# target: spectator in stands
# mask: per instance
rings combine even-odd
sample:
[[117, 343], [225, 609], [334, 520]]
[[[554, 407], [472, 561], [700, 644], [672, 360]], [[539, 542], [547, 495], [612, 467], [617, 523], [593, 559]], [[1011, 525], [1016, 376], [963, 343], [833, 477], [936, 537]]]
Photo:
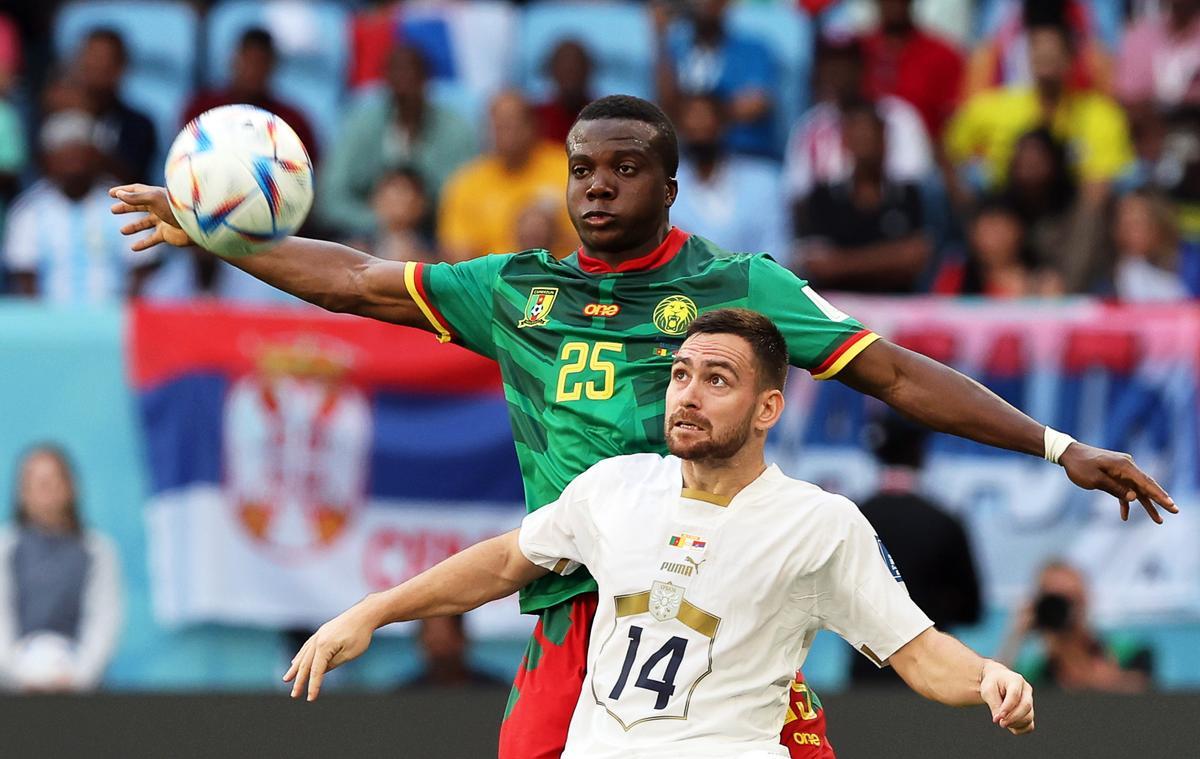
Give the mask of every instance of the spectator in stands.
[[1164, 198], [1148, 190], [1139, 190], [1127, 194], [1117, 201], [1113, 236], [1117, 253], [1114, 281], [1116, 295], [1120, 300], [1129, 302], [1185, 300], [1189, 297], [1187, 288], [1175, 269], [1178, 251], [1178, 238], [1171, 210]]
[[1099, 203], [1105, 199], [1109, 184], [1131, 165], [1132, 153], [1125, 118], [1116, 102], [1096, 90], [1075, 90], [1068, 86], [1072, 44], [1069, 31], [1061, 26], [1047, 24], [1030, 28], [1028, 33], [1030, 62], [1034, 80], [1032, 88], [1018, 85], [981, 92], [968, 99], [946, 129], [945, 146], [948, 157], [957, 164], [964, 164], [981, 155], [985, 161], [989, 185], [1001, 186], [1018, 137], [1030, 130], [1044, 125], [1059, 139], [1068, 143], [1074, 160], [1073, 170], [1084, 183], [1086, 192]]
[[671, 210], [671, 222], [688, 231], [715, 240], [728, 249], [741, 252], [769, 252], [782, 261], [788, 257], [787, 215], [778, 165], [767, 159], [728, 153], [723, 139], [728, 123], [725, 104], [713, 95], [691, 95], [683, 99], [678, 125], [683, 157], [676, 175], [681, 189]]
[[552, 250], [559, 236], [560, 218], [557, 202], [547, 199], [541, 199], [533, 202], [521, 212], [517, 219], [516, 228], [517, 243], [516, 250]]
[[[890, 412], [886, 417], [872, 424], [867, 431], [868, 442], [881, 466], [879, 491], [858, 506], [874, 528], [879, 539], [894, 561], [914, 601], [924, 610], [939, 629], [979, 622], [981, 612], [980, 588], [968, 535], [960, 521], [921, 493], [920, 477], [924, 462], [928, 431]], [[904, 685], [890, 668], [879, 668], [864, 657], [854, 657], [850, 675], [855, 685]]]
[[[844, 145], [841, 120], [843, 108], [862, 100], [865, 85], [863, 79], [863, 49], [856, 41], [826, 38], [817, 45], [814, 81], [815, 105], [806, 112], [791, 130], [784, 158], [785, 183], [789, 204], [806, 198], [818, 183], [835, 183], [845, 180], [850, 174], [852, 163]], [[918, 112], [909, 102], [897, 97], [885, 95], [876, 102], [876, 107], [885, 122], [887, 135], [886, 175], [892, 181], [918, 183], [930, 175], [935, 166], [928, 137]]]
[[274, 113], [291, 126], [306, 147], [315, 163], [318, 149], [314, 134], [306, 117], [290, 104], [276, 99], [271, 90], [271, 79], [277, 63], [277, 54], [272, 35], [264, 29], [252, 28], [243, 33], [230, 63], [231, 78], [227, 90], [201, 92], [185, 107], [181, 123], [185, 124], [209, 109], [232, 104], [250, 104]]
[[422, 688], [429, 687], [500, 686], [507, 683], [471, 666], [466, 657], [466, 651], [468, 643], [463, 615], [433, 617], [421, 621], [418, 639], [425, 663], [424, 671], [408, 683], [406, 687]]
[[90, 114], [82, 111], [63, 111], [50, 115], [39, 133], [45, 177], [18, 196], [11, 209], [5, 234], [4, 257], [15, 292], [57, 303], [98, 303], [138, 294], [156, 259], [153, 252], [133, 253], [120, 233], [121, 222], [109, 212], [111, 201], [106, 190], [115, 181], [101, 172], [102, 159], [95, 143], [96, 123]]
[[799, 242], [794, 268], [817, 287], [868, 292], [906, 293], [915, 291], [932, 249], [923, 228], [923, 209], [919, 190], [915, 184], [894, 182], [885, 173], [886, 138], [884, 121], [871, 104], [862, 102], [842, 109], [842, 125], [845, 145], [854, 165], [850, 177], [837, 183], [821, 184], [794, 208], [795, 231]]
[[161, 171], [152, 165], [157, 155], [157, 140], [153, 123], [146, 115], [126, 103], [120, 96], [119, 90], [128, 62], [128, 52], [122, 37], [112, 29], [100, 28], [89, 33], [80, 47], [69, 76], [81, 86], [88, 100], [88, 107], [96, 121], [96, 144], [105, 160], [104, 170], [123, 182], [149, 182], [159, 177]]
[[349, 83], [352, 88], [370, 85], [384, 78], [393, 44], [398, 37], [398, 25], [402, 10], [403, 3], [398, 0], [369, 0], [353, 16], [349, 31], [351, 43]]
[[[1108, 204], [1097, 205], [1083, 195], [1069, 165], [1067, 147], [1043, 128], [1025, 134], [1017, 140], [1009, 171], [1005, 197], [1019, 215], [1026, 228], [1035, 268], [1043, 271], [1043, 292], [1087, 293], [1106, 290], [1112, 274], [1112, 253], [1103, 218]], [[1050, 284], [1057, 277], [1058, 285]]]
[[[1052, 685], [1068, 691], [1095, 691], [1131, 694], [1145, 692], [1152, 685], [1153, 652], [1133, 639], [1125, 637], [1107, 637], [1090, 628], [1086, 582], [1080, 571], [1063, 561], [1052, 561], [1040, 572], [1034, 597], [1018, 610], [997, 659], [1014, 666], [1033, 686]], [[1029, 635], [1036, 635], [1043, 650], [1039, 655], [1018, 658], [1023, 644]]]
[[1097, 30], [1093, 10], [1085, 0], [1001, 0], [1003, 6], [987, 39], [975, 47], [967, 64], [964, 93], [969, 97], [998, 86], [1029, 86], [1036, 77], [1030, 65], [1027, 51], [1031, 43], [1031, 29], [1043, 25], [1057, 25], [1066, 28], [1078, 44], [1073, 46], [1067, 81], [1072, 89], [1092, 89], [1110, 93], [1113, 79], [1113, 60]]
[[7, 206], [18, 190], [20, 174], [27, 160], [25, 135], [21, 117], [17, 109], [9, 99], [15, 76], [16, 56], [15, 36], [10, 39], [9, 35], [16, 35], [11, 22], [0, 15], [0, 234], [3, 230]]
[[364, 247], [375, 256], [390, 260], [432, 262], [438, 259], [431, 235], [432, 204], [419, 174], [411, 169], [399, 168], [390, 171], [381, 177], [372, 196], [372, 206], [376, 215], [378, 232], [373, 243]]
[[924, 31], [915, 23], [912, 12], [913, 0], [879, 0], [880, 24], [878, 29], [864, 36], [862, 41], [865, 69], [865, 94], [873, 100], [889, 94], [903, 99], [918, 109], [928, 132], [935, 140], [939, 138], [946, 122], [953, 113], [961, 97], [964, 62], [962, 55], [951, 45]]
[[1013, 206], [1001, 198], [989, 198], [980, 203], [974, 211], [967, 230], [968, 254], [961, 291], [966, 294], [978, 294], [1000, 298], [1015, 298], [1043, 294], [1050, 295], [1061, 294], [1061, 279], [1056, 275], [1041, 277], [1033, 270], [1034, 258], [1026, 240], [1026, 230], [1020, 215]]
[[375, 230], [375, 217], [370, 205], [370, 197], [380, 176], [396, 166], [410, 165], [420, 174], [430, 192], [436, 196], [448, 176], [476, 153], [475, 129], [458, 115], [431, 102], [427, 95], [428, 64], [420, 51], [410, 46], [397, 45], [389, 57], [387, 76], [388, 88], [384, 97], [363, 100], [351, 109], [337, 139], [324, 162], [318, 209], [325, 215], [328, 224], [346, 236], [371, 236]]
[[553, 91], [547, 99], [536, 106], [535, 111], [541, 137], [558, 145], [564, 143], [577, 115], [593, 98], [591, 81], [593, 69], [593, 60], [583, 43], [574, 39], [567, 39], [558, 43], [549, 55], [545, 66], [547, 75], [553, 83]]
[[1160, 108], [1168, 109], [1184, 105], [1200, 105], [1200, 0], [1164, 0], [1161, 11], [1141, 17], [1129, 27], [1122, 43], [1116, 83], [1117, 96], [1126, 106], [1151, 103]]
[[[779, 77], [771, 51], [757, 40], [737, 34], [726, 27], [725, 18], [728, 0], [691, 0], [685, 4], [655, 3], [652, 9], [657, 37], [656, 79], [660, 102], [671, 117], [677, 120], [682, 94], [715, 94], [727, 102], [731, 124], [726, 139], [731, 151], [775, 158], [778, 153], [773, 115], [779, 84]], [[687, 11], [677, 24], [672, 7], [683, 7]]]
[[555, 204], [559, 212], [559, 235], [551, 251], [563, 256], [578, 245], [566, 211], [564, 190], [567, 167], [563, 147], [540, 139], [531, 105], [517, 91], [504, 91], [494, 98], [489, 109], [492, 151], [465, 165], [447, 181], [438, 211], [438, 238], [443, 255], [450, 261], [459, 261], [494, 252], [517, 250], [516, 219], [531, 202], [544, 199]]
[[0, 531], [0, 688], [29, 692], [92, 690], [98, 686], [115, 649], [122, 622], [122, 596], [119, 563], [114, 546], [107, 538], [82, 526], [78, 508], [78, 494], [74, 476], [64, 451], [50, 444], [34, 448], [21, 459], [17, 476], [15, 524]]

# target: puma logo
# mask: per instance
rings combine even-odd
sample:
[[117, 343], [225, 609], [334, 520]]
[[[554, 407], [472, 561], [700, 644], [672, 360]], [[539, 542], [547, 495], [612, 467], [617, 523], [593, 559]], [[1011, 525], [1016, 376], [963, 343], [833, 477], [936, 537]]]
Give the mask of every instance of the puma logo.
[[704, 563], [707, 559], [703, 559], [698, 562], [688, 555], [684, 557], [685, 562], [692, 564], [695, 569], [697, 575], [700, 569], [700, 565]]

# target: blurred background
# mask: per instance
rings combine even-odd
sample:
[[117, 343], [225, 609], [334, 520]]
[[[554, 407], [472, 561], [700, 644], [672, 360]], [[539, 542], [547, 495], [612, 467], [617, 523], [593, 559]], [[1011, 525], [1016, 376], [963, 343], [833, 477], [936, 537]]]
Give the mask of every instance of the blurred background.
[[[1200, 294], [1200, 0], [744, 0], [459, 2], [145, 1], [0, 4], [0, 467], [0, 492], [11, 494], [9, 518], [0, 533], [0, 687], [14, 693], [279, 691], [283, 668], [310, 630], [366, 593], [398, 583], [466, 545], [519, 523], [521, 489], [496, 366], [420, 333], [321, 313], [196, 250], [129, 251], [105, 192], [114, 182], [162, 182], [162, 159], [180, 126], [208, 108], [245, 101], [278, 113], [301, 135], [316, 165], [317, 201], [304, 233], [344, 241], [385, 259], [447, 261], [535, 247], [566, 256], [579, 244], [565, 216], [563, 140], [576, 114], [590, 99], [619, 91], [655, 99], [680, 131], [683, 159], [672, 223], [735, 251], [766, 251], [885, 337], [964, 370], [1042, 421], [1096, 444], [1131, 451], [1185, 509], [1159, 528], [1139, 513], [1122, 525], [1112, 499], [1074, 490], [1055, 466], [911, 428], [850, 389], [795, 374], [773, 454], [788, 472], [856, 498], [888, 544], [915, 597], [937, 623], [1051, 690], [1125, 695], [1200, 690], [1200, 526], [1196, 524]], [[363, 661], [330, 677], [332, 693], [481, 688], [500, 706], [531, 626], [510, 598], [462, 618], [387, 630]], [[821, 694], [852, 694], [896, 686], [832, 635], [820, 635], [804, 670]]]

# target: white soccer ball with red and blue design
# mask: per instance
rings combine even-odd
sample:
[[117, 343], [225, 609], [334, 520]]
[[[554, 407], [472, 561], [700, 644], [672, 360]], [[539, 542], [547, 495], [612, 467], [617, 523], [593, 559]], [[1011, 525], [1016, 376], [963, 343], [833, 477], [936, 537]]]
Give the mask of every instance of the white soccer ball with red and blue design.
[[313, 168], [306, 149], [292, 128], [279, 117], [263, 109], [247, 105], [229, 105], [208, 110], [185, 126], [171, 145], [165, 168], [166, 186], [173, 213], [180, 225], [198, 245], [220, 256], [235, 257], [253, 254], [298, 231], [313, 203]]

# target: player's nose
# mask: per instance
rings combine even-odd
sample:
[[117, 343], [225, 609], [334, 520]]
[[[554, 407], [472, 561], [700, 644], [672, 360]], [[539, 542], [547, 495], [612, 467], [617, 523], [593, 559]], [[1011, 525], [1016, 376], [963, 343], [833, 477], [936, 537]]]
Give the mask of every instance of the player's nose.
[[592, 179], [588, 186], [586, 195], [589, 200], [604, 199], [611, 199], [615, 194], [615, 184], [608, 172], [600, 171], [595, 171], [592, 175]]

